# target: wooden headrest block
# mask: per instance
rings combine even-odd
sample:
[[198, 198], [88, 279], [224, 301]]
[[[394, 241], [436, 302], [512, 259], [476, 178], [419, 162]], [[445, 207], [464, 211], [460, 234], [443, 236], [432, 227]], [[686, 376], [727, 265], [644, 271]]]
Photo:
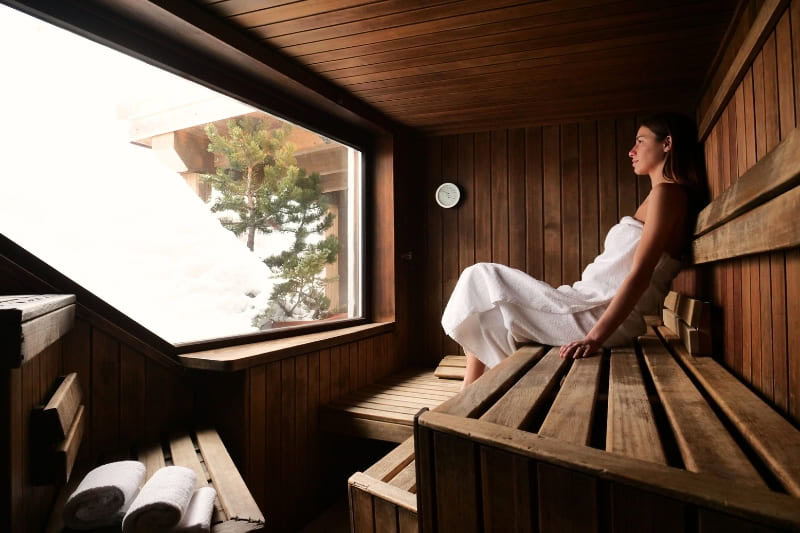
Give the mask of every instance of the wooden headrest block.
[[53, 468], [55, 475], [55, 480], [59, 483], [66, 483], [69, 479], [72, 470], [75, 463], [85, 429], [85, 409], [83, 405], [80, 405], [75, 415], [74, 420], [65, 439], [55, 448], [55, 456], [53, 459]]
[[42, 437], [48, 442], [53, 443], [60, 442], [66, 438], [81, 405], [82, 393], [76, 373], [71, 373], [65, 376], [53, 395], [40, 413]]
[[709, 317], [709, 311], [710, 305], [699, 300], [680, 295], [676, 312], [680, 318], [690, 326], [696, 328], [705, 328], [708, 323]]
[[664, 308], [668, 309], [673, 312], [677, 311], [678, 307], [678, 303], [681, 296], [678, 292], [674, 291], [669, 291], [665, 299], [664, 304]]

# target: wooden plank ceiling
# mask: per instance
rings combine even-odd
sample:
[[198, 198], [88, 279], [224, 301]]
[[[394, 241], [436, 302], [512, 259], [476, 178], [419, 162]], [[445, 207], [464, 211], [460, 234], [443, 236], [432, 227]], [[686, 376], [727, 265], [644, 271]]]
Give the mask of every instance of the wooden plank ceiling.
[[196, 0], [207, 9], [276, 48], [405, 125], [431, 133], [457, 132], [545, 123], [556, 119], [594, 117], [644, 109], [682, 108], [692, 112], [699, 97], [701, 86], [737, 3], [732, 0], [671, 0], [663, 3], [646, 0], [380, 0], [221, 0]]

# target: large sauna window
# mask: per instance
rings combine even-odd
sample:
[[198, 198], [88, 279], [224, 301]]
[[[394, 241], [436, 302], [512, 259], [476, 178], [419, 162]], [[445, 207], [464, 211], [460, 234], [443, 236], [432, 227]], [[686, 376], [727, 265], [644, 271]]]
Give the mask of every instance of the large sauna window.
[[173, 345], [314, 323], [342, 321], [362, 316], [361, 265], [362, 154], [357, 150], [187, 80], [6, 7], [0, 5], [0, 45], [3, 51], [3, 81], [0, 93], [2, 168], [0, 175], [0, 232]]

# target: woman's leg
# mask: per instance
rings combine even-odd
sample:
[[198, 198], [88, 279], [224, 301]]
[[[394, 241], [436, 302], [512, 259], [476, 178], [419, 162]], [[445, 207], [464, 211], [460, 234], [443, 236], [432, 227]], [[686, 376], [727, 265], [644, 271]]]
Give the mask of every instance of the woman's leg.
[[476, 357], [470, 353], [466, 351], [466, 367], [464, 381], [463, 379], [461, 390], [462, 390], [482, 375], [485, 369], [485, 365]]

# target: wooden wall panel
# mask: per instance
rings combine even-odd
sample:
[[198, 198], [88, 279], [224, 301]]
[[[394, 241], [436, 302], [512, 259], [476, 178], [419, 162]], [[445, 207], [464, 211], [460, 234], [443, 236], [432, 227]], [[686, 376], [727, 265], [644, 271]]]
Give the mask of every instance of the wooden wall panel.
[[[498, 262], [524, 271], [555, 286], [576, 282], [585, 267], [601, 252], [606, 232], [621, 216], [631, 215], [649, 191], [648, 179], [637, 179], [631, 169], [628, 153], [635, 135], [636, 115], [627, 115], [613, 119], [433, 137], [427, 139], [427, 161], [425, 165], [425, 232], [428, 254], [425, 260], [423, 309], [425, 338], [424, 363], [433, 367], [443, 355], [457, 353], [459, 346], [444, 335], [440, 323], [441, 315], [460, 271], [477, 262]], [[464, 199], [456, 208], [445, 210], [435, 204], [432, 193], [440, 183], [447, 180], [459, 182]]]
[[[243, 437], [246, 448], [242, 454], [244, 463], [240, 470], [273, 531], [295, 531], [319, 510], [320, 490], [335, 465], [325, 463], [325, 444], [327, 437], [319, 432], [317, 414], [322, 403], [332, 401], [359, 385], [359, 380], [350, 381], [351, 369], [358, 371], [360, 363], [372, 362], [371, 371], [364, 370], [364, 384], [379, 380], [410, 360], [410, 355], [403, 354], [398, 362], [388, 359], [386, 364], [379, 363], [384, 354], [392, 353], [392, 333], [382, 335], [254, 367], [238, 373], [243, 376], [233, 378], [235, 382], [248, 384], [245, 395], [231, 401], [224, 401], [225, 396], [217, 397], [216, 403], [221, 403], [213, 417], [222, 417], [240, 401], [244, 402], [249, 421], [236, 429]], [[321, 372], [320, 361], [330, 358], [330, 372]], [[212, 380], [220, 375], [208, 376]]]
[[[799, 296], [800, 250], [766, 253], [712, 264], [707, 267], [711, 292], [700, 286], [687, 292], [699, 297], [711, 297], [715, 308], [713, 328], [719, 332], [714, 351], [716, 357], [782, 412], [796, 421], [800, 421], [800, 317]], [[767, 38], [705, 141], [707, 171], [712, 198], [718, 196], [747, 170], [773, 150], [780, 140], [797, 126], [800, 79], [798, 68], [800, 49], [800, 0], [793, 0]]]

